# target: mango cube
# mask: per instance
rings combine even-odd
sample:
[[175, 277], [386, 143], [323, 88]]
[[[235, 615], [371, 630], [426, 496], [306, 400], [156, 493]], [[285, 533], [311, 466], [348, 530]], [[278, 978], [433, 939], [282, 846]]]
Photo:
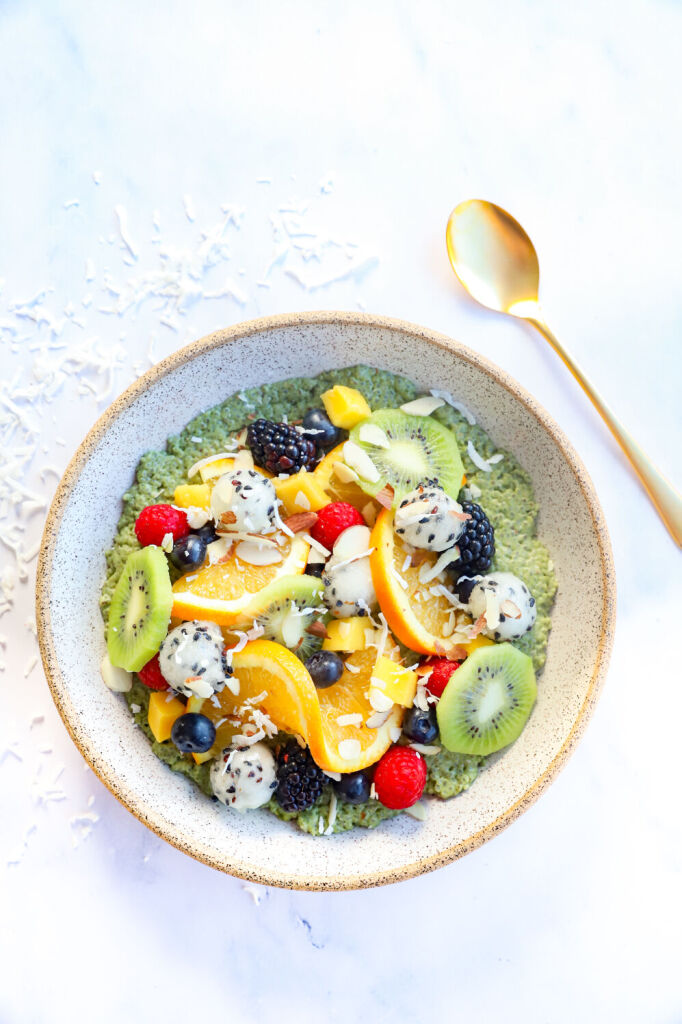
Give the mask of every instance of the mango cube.
[[331, 621], [326, 625], [328, 635], [324, 640], [322, 646], [323, 650], [346, 652], [364, 650], [366, 638], [365, 634], [367, 621], [365, 617], [355, 616]]
[[219, 477], [226, 473], [234, 467], [234, 459], [230, 458], [222, 458], [208, 463], [198, 470], [202, 480], [206, 483]]
[[155, 691], [150, 694], [148, 713], [148, 720], [151, 731], [158, 742], [164, 742], [170, 738], [173, 724], [186, 710], [185, 705], [179, 700], [173, 697], [169, 699], [169, 691]]
[[333, 425], [348, 430], [371, 414], [371, 410], [366, 400], [358, 390], [341, 385], [336, 385], [331, 389], [321, 395], [328, 416]]
[[286, 513], [290, 515], [306, 511], [318, 511], [330, 503], [330, 499], [320, 481], [314, 474], [306, 471], [301, 471], [285, 479], [273, 481], [278, 498], [283, 502]]
[[174, 504], [182, 508], [198, 507], [199, 508], [208, 508], [210, 503], [210, 487], [206, 484], [198, 484], [192, 485], [189, 484], [176, 487], [174, 494]]
[[385, 656], [381, 656], [377, 661], [374, 667], [371, 680], [372, 686], [376, 687], [395, 703], [407, 708], [412, 706], [416, 694], [418, 679], [417, 673], [398, 664]]
[[479, 648], [494, 645], [494, 641], [480, 633], [476, 638], [471, 641], [460, 644], [466, 649], [468, 655], [470, 655]]

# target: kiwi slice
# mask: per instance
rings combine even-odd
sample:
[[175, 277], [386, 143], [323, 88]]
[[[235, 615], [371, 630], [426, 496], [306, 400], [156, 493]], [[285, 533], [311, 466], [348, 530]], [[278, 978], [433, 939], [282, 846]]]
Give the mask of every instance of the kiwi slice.
[[157, 653], [167, 633], [173, 601], [173, 597], [166, 556], [160, 547], [147, 546], [129, 555], [113, 593], [109, 613], [107, 633], [107, 646], [111, 663], [128, 671], [138, 671]]
[[321, 638], [307, 632], [312, 623], [319, 620], [323, 607], [322, 597], [325, 590], [319, 578], [305, 575], [282, 576], [273, 587], [273, 598], [268, 608], [256, 618], [255, 624], [262, 626], [264, 630], [263, 638], [274, 641], [292, 650], [303, 662], [321, 646]]
[[[455, 435], [446, 427], [430, 417], [410, 415], [396, 409], [382, 409], [375, 412], [351, 430], [350, 438], [369, 456], [380, 475], [379, 480], [372, 483], [360, 478], [360, 487], [373, 497], [389, 483], [395, 491], [394, 507], [409, 492], [422, 483], [432, 482], [456, 499], [462, 485], [464, 470]], [[364, 429], [370, 425], [380, 428], [388, 441], [389, 447], [381, 447], [361, 439], [371, 432]]]
[[498, 751], [518, 738], [527, 721], [536, 698], [537, 688], [531, 658], [508, 643], [478, 648], [468, 657], [457, 671], [453, 673], [437, 706], [437, 717], [442, 744], [450, 751], [464, 754], [485, 755]]

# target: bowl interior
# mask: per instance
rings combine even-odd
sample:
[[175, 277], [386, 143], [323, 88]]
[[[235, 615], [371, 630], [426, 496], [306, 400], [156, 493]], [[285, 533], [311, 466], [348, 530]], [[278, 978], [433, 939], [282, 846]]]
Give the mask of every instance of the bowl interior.
[[[116, 401], [89, 434], [64, 477], [49, 516], [39, 568], [38, 607], [41, 647], [54, 699], [73, 737], [99, 778], [149, 827], [188, 853], [222, 870], [264, 883], [313, 888], [359, 887], [407, 877], [447, 862], [475, 847], [507, 824], [529, 804], [559, 769], [588, 717], [608, 657], [613, 609], [612, 571], [608, 541], [596, 497], [582, 467], [559, 430], [519, 386], [474, 353], [441, 336], [410, 325], [360, 315], [304, 314], [241, 325], [201, 340], [151, 370]], [[539, 532], [550, 551], [559, 583], [545, 670], [541, 678], [537, 705], [520, 739], [481, 775], [474, 786], [454, 801], [430, 801], [428, 819], [422, 824], [404, 815], [374, 830], [314, 839], [262, 812], [239, 816], [210, 801], [185, 780], [168, 770], [152, 753], [145, 737], [133, 724], [123, 698], [106, 690], [98, 673], [105, 642], [98, 603], [104, 569], [103, 555], [115, 532], [121, 496], [132, 481], [141, 453], [161, 446], [193, 416], [242, 388], [360, 362], [405, 374], [424, 388], [445, 386], [470, 407], [496, 444], [511, 450], [532, 477], [540, 507]]]

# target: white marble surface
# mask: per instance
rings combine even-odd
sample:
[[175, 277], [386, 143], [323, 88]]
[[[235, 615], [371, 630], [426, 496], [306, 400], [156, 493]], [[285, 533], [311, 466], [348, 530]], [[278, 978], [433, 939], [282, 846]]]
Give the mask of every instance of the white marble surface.
[[[29, 5], [9, 1], [0, 7], [0, 116], [2, 151], [0, 210], [0, 403], [17, 373], [25, 385], [73, 355], [63, 387], [50, 403], [28, 407], [40, 438], [34, 460], [16, 470], [23, 485], [48, 499], [71, 452], [100, 411], [141, 367], [213, 328], [262, 314], [306, 308], [358, 308], [399, 316], [451, 333], [505, 367], [539, 398], [573, 439], [597, 485], [610, 525], [618, 572], [619, 622], [608, 685], [585, 738], [557, 782], [521, 820], [477, 853], [435, 874], [381, 890], [331, 895], [255, 890], [193, 862], [145, 831], [86, 770], [51, 704], [32, 637], [32, 573], [12, 591], [13, 608], [2, 615], [0, 830], [0, 1019], [4, 1024], [147, 1021], [171, 1014], [245, 1021], [402, 1021], [675, 1022], [682, 1019], [680, 982], [682, 833], [679, 795], [681, 558], [599, 420], [550, 351], [530, 331], [473, 307], [458, 288], [447, 265], [442, 232], [451, 206], [472, 194], [500, 201], [524, 223], [540, 250], [547, 317], [662, 468], [682, 482], [680, 450], [682, 161], [679, 56], [682, 10], [672, 2], [538, 2], [306, 3], [99, 4], [47, 0]], [[194, 267], [196, 300], [149, 299], [119, 314], [99, 312], [118, 300], [105, 290], [106, 270], [126, 299], [157, 286], [160, 251], [170, 252], [167, 289]], [[200, 234], [226, 218], [226, 244], [204, 275]], [[29, 554], [40, 536], [42, 513], [24, 505], [22, 545]], [[122, 247], [114, 208], [125, 207], [135, 259]], [[14, 458], [21, 437], [4, 422], [0, 459]], [[6, 590], [16, 571], [15, 558], [0, 544], [0, 570]], [[109, 381], [92, 345], [119, 363]], [[52, 289], [36, 307], [16, 307], [45, 288]], [[199, 302], [199, 289], [224, 295]]]

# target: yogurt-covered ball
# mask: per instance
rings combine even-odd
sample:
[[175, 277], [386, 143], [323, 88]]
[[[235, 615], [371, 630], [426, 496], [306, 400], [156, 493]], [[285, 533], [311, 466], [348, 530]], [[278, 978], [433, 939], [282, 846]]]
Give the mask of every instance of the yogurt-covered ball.
[[268, 802], [277, 786], [275, 758], [266, 744], [259, 742], [251, 746], [236, 748], [225, 748], [220, 756], [213, 760], [210, 771], [210, 781], [213, 792], [219, 801], [240, 813], [260, 807]]
[[211, 514], [222, 531], [246, 532], [260, 534], [274, 531], [273, 521], [277, 504], [277, 496], [271, 480], [252, 469], [239, 469], [227, 473], [220, 477], [214, 486], [211, 497]]
[[161, 672], [172, 689], [188, 697], [195, 696], [206, 698], [223, 689], [231, 670], [223, 657], [225, 643], [219, 626], [212, 622], [195, 620], [183, 623], [171, 630], [162, 643], [159, 653], [159, 661]]
[[464, 530], [467, 517], [464, 513], [460, 504], [438, 487], [432, 486], [425, 487], [421, 485], [404, 497], [395, 513], [394, 531], [414, 547], [437, 552], [442, 552], [455, 545]]
[[491, 593], [495, 595], [499, 609], [499, 623], [492, 627], [484, 626], [482, 632], [496, 640], [517, 640], [530, 630], [536, 621], [537, 611], [535, 600], [525, 583], [511, 572], [494, 572], [485, 576], [473, 586], [468, 602], [469, 611], [475, 620], [485, 613], [487, 608], [486, 594]]

